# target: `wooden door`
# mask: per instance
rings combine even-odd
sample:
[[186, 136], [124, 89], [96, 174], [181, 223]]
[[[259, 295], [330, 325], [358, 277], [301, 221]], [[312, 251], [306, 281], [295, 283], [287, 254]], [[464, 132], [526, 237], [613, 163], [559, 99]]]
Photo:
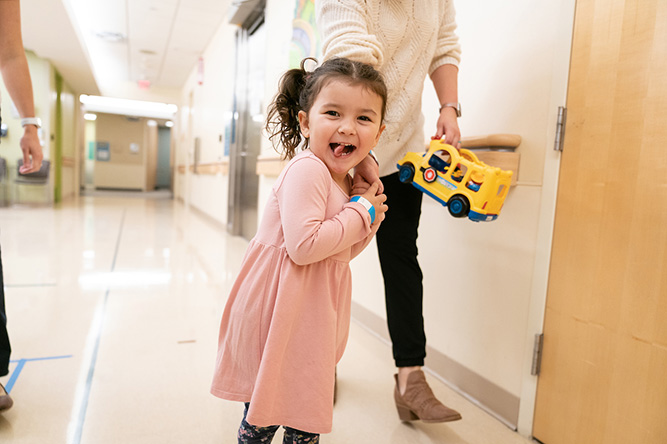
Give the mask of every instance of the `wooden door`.
[[577, 0], [567, 103], [568, 114], [558, 193], [551, 264], [545, 317], [542, 371], [538, 383], [533, 436], [546, 444], [667, 444], [667, 0]]

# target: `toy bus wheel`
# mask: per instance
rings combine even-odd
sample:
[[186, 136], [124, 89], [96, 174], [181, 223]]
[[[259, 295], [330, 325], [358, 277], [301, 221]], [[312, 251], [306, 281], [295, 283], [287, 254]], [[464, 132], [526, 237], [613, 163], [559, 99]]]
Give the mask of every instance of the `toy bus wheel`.
[[428, 168], [424, 170], [423, 175], [424, 180], [428, 183], [431, 183], [435, 181], [437, 177], [437, 173], [434, 168]]
[[399, 181], [403, 183], [411, 183], [413, 180], [415, 172], [415, 167], [411, 164], [408, 163], [401, 166], [399, 170]]
[[450, 213], [453, 217], [460, 218], [465, 217], [469, 214], [470, 206], [468, 200], [464, 196], [458, 195], [451, 198], [447, 205]]

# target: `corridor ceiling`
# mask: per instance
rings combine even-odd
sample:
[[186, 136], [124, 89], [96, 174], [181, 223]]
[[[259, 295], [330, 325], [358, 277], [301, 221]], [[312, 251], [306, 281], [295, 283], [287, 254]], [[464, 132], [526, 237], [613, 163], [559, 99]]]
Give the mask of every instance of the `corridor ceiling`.
[[21, 11], [24, 46], [42, 58], [48, 59], [77, 93], [141, 100], [173, 102], [178, 100], [181, 88], [219, 26], [226, 20], [231, 0], [21, 0]]

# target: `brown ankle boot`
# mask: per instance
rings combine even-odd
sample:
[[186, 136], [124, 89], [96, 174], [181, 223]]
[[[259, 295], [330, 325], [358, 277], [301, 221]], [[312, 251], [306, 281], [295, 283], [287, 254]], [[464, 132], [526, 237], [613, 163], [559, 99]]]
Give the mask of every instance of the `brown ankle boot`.
[[13, 400], [12, 399], [6, 391], [3, 385], [1, 383], [0, 386], [0, 411], [2, 411], [7, 410], [11, 408], [13, 404]]
[[426, 380], [423, 371], [417, 370], [409, 374], [405, 393], [401, 396], [399, 389], [398, 375], [395, 375], [396, 384], [394, 394], [395, 401], [400, 420], [405, 421], [421, 420], [426, 423], [445, 422], [460, 420], [462, 417], [458, 412], [445, 406], [439, 401], [435, 397]]

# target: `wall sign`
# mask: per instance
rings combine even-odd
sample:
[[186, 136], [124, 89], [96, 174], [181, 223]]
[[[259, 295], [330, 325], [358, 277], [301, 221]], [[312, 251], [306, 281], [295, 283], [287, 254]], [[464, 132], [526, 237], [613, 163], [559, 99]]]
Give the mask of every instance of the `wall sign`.
[[109, 161], [110, 159], [110, 147], [109, 142], [97, 142], [96, 145], [96, 160], [99, 161]]

